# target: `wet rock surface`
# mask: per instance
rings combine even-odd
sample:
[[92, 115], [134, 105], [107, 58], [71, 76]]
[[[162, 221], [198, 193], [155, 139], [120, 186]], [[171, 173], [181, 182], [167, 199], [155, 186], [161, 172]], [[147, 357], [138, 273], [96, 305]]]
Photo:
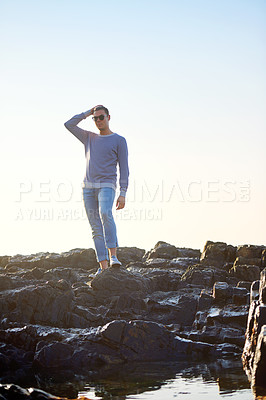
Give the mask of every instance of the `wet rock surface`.
[[[88, 278], [97, 267], [94, 249], [75, 249], [61, 254], [43, 253], [27, 256], [20, 255], [0, 257], [0, 366], [2, 383], [16, 383], [26, 385], [28, 378], [38, 376], [39, 382], [46, 376], [69, 379], [77, 375], [81, 377], [97, 373], [110, 365], [117, 365], [134, 362], [148, 362], [187, 359], [207, 359], [239, 357], [243, 348], [250, 301], [250, 291], [256, 296], [256, 288], [252, 286], [252, 279], [262, 271], [265, 254], [263, 246], [241, 246], [237, 248], [224, 243], [207, 241], [202, 255], [199, 250], [182, 248], [160, 241], [149, 252], [133, 247], [119, 248], [118, 255], [124, 266], [108, 269], [93, 279]], [[264, 336], [259, 338], [261, 327], [257, 328], [258, 340], [263, 348]], [[260, 303], [259, 313], [263, 314], [265, 306]], [[241, 256], [245, 263], [236, 262]], [[262, 289], [260, 299], [266, 297]]]
[[42, 390], [35, 388], [29, 387], [31, 388], [26, 389], [14, 384], [0, 384], [0, 399], [3, 400], [39, 400], [56, 400], [60, 399], [64, 400], [65, 399], [61, 398], [54, 396]]

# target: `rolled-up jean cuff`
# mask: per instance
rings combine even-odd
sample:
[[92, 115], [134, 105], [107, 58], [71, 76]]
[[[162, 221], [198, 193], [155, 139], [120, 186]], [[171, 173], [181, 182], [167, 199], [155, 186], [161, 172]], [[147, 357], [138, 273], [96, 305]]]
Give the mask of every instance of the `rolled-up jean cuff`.
[[107, 248], [117, 248], [118, 247], [118, 243], [113, 243], [115, 244], [111, 243], [112, 244], [108, 243], [107, 246]]

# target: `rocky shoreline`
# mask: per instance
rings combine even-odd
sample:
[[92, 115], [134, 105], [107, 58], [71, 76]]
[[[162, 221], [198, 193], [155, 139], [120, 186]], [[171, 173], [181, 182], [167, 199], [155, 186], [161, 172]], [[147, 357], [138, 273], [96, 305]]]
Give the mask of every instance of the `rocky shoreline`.
[[[33, 377], [42, 389], [42, 382], [51, 377], [56, 380], [82, 379], [100, 373], [111, 366], [140, 362], [180, 360], [198, 360], [241, 357], [245, 343], [252, 282], [259, 280], [262, 271], [266, 266], [266, 246], [244, 245], [236, 247], [220, 242], [207, 241], [202, 253], [198, 250], [178, 247], [159, 241], [150, 252], [134, 247], [118, 248], [118, 255], [124, 267], [109, 269], [90, 281], [89, 275], [97, 269], [94, 249], [76, 249], [63, 253], [42, 253], [26, 256], [0, 256], [0, 287], [1, 291], [0, 312], [0, 365], [1, 371], [0, 384], [15, 383], [25, 386]], [[253, 284], [253, 301], [259, 301], [259, 292]]]

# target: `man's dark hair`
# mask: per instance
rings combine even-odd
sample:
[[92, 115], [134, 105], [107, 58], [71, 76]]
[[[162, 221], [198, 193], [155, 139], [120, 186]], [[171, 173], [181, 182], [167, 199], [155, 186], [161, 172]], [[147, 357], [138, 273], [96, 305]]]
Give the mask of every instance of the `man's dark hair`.
[[98, 106], [94, 108], [94, 113], [96, 111], [103, 110], [104, 110], [104, 111], [107, 115], [108, 116], [109, 116], [109, 112], [107, 108], [103, 106]]

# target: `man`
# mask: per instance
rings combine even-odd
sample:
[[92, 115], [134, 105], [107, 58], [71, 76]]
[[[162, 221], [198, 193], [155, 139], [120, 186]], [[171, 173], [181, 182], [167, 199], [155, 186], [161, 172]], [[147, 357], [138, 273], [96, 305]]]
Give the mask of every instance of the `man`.
[[[116, 203], [116, 210], [123, 209], [125, 205], [125, 198], [128, 185], [128, 178], [129, 174], [128, 163], [128, 155], [127, 144], [125, 138], [111, 131], [109, 127], [110, 116], [107, 108], [101, 105], [98, 105], [83, 113], [76, 115], [64, 124], [66, 128], [80, 140], [84, 144], [86, 160], [86, 171], [83, 183], [83, 198], [87, 216], [92, 230], [92, 235], [95, 247], [97, 260], [100, 266], [96, 273], [96, 275], [108, 268], [108, 261], [110, 257], [110, 266], [120, 266], [121, 262], [117, 258], [116, 252], [118, 245], [115, 222], [112, 213], [112, 208], [115, 196], [117, 173], [115, 173], [119, 164], [120, 176], [119, 180], [120, 188], [120, 193]], [[91, 116], [99, 132], [99, 134], [84, 130], [77, 126], [80, 121]]]

